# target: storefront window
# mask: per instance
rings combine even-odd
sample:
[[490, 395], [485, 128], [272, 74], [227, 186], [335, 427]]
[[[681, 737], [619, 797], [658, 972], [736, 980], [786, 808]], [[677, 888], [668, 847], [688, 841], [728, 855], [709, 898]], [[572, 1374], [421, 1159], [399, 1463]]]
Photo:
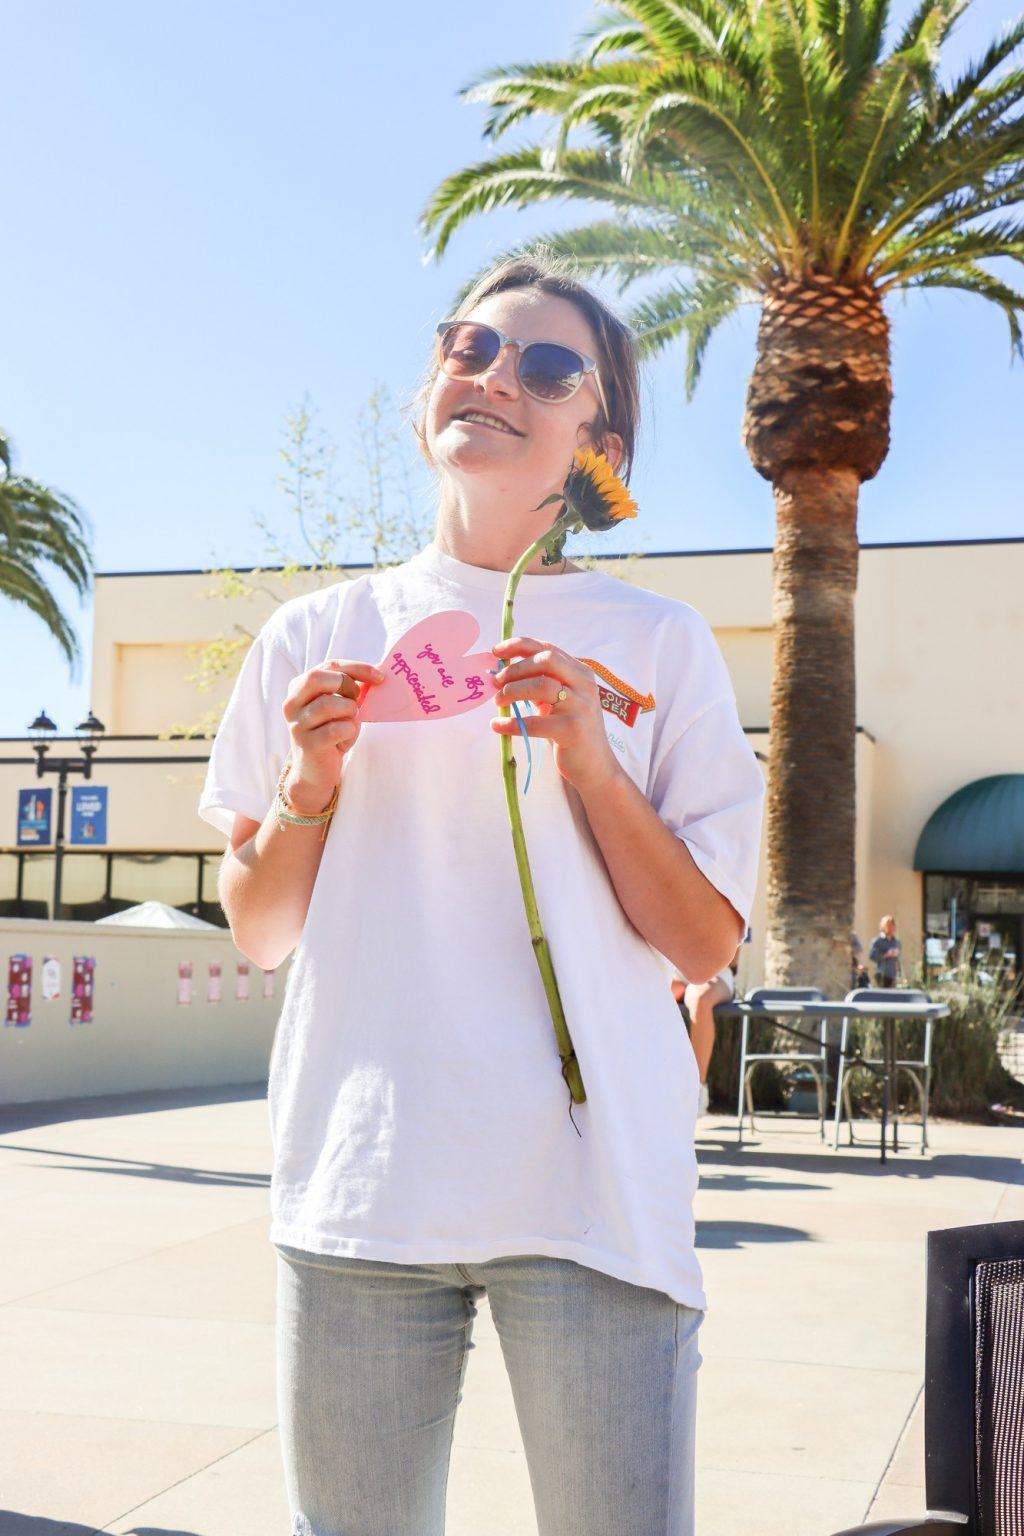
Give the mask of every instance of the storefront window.
[[926, 963], [930, 969], [945, 969], [952, 959], [954, 950], [967, 942], [970, 961], [980, 973], [993, 977], [1003, 974], [1019, 977], [1024, 933], [1024, 880], [1006, 876], [945, 875], [927, 874], [924, 880], [924, 916]]

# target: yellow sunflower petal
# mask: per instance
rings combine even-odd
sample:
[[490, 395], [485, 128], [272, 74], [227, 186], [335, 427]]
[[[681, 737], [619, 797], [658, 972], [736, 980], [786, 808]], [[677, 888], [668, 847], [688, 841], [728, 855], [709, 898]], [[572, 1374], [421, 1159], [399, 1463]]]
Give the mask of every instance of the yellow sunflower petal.
[[605, 455], [595, 453], [589, 449], [579, 449], [574, 456], [574, 469], [581, 475], [587, 478], [594, 492], [599, 498], [606, 514], [611, 519], [617, 521], [637, 516], [637, 507], [624, 484], [615, 473]]

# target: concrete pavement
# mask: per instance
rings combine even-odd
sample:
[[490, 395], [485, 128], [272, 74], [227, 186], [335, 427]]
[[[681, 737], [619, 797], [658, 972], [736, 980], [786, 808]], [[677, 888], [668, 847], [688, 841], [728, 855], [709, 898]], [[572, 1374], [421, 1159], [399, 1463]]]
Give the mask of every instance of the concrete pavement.
[[[172, 1536], [290, 1536], [276, 1428], [273, 1344], [275, 1253], [267, 1239], [270, 1145], [263, 1089], [242, 1088], [0, 1109], [0, 1208], [4, 1253], [0, 1285], [0, 1536], [81, 1536], [159, 1532]], [[699, 1123], [699, 1244], [710, 1303], [701, 1338], [697, 1490], [698, 1536], [823, 1536], [869, 1516], [924, 1512], [922, 1408], [926, 1232], [933, 1228], [1024, 1216], [1024, 1130], [934, 1122], [931, 1153], [901, 1152], [883, 1171], [871, 1147], [823, 1151], [813, 1122], [763, 1118], [756, 1142], [737, 1152], [731, 1119], [711, 1116]], [[454, 1437], [446, 1536], [536, 1536], [528, 1474], [498, 1342], [484, 1301], [479, 1310]]]

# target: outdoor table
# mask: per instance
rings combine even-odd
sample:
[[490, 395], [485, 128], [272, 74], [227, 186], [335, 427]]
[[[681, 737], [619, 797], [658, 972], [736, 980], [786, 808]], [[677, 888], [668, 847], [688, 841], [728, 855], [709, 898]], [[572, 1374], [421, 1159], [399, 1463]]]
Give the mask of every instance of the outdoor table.
[[[910, 1003], [893, 998], [893, 1001], [860, 1001], [856, 1002], [783, 999], [754, 1003], [734, 1000], [714, 1007], [714, 1018], [769, 1018], [785, 1033], [819, 1047], [821, 1042], [818, 1038], [780, 1021], [779, 1015], [821, 1019], [877, 1018], [883, 1020], [883, 1055], [881, 1068], [867, 1061], [858, 1050], [837, 1051], [851, 1063], [861, 1065], [882, 1079], [882, 1096], [880, 1154], [882, 1163], [886, 1162], [886, 1144], [891, 1084], [895, 1074], [896, 1048], [896, 1024], [901, 1020], [932, 1020], [948, 1016], [950, 1008], [944, 1003]], [[893, 1151], [898, 1152], [898, 1120], [893, 1117]]]

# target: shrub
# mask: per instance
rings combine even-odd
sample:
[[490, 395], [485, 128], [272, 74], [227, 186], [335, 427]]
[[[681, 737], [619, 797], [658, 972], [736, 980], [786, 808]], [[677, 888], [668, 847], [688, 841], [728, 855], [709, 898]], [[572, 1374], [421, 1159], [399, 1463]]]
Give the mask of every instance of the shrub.
[[[995, 1101], [1024, 1106], [1024, 1086], [1011, 1076], [1000, 1059], [1000, 1042], [1017, 1024], [1016, 984], [1001, 976], [984, 983], [970, 962], [974, 936], [968, 936], [958, 949], [954, 964], [945, 972], [926, 974], [920, 968], [908, 984], [947, 1004], [950, 1014], [934, 1023], [929, 1113], [958, 1117], [985, 1116]], [[850, 1086], [855, 1113], [877, 1112], [881, 1102], [881, 1084], [864, 1071], [855, 1073]], [[882, 1055], [882, 1021], [870, 1020], [851, 1026], [852, 1043], [859, 1043], [865, 1055], [877, 1060]], [[921, 1059], [924, 1047], [925, 1023], [900, 1023], [897, 1036], [898, 1056]], [[898, 1073], [892, 1092], [903, 1110], [917, 1111], [918, 1095], [906, 1073]]]

